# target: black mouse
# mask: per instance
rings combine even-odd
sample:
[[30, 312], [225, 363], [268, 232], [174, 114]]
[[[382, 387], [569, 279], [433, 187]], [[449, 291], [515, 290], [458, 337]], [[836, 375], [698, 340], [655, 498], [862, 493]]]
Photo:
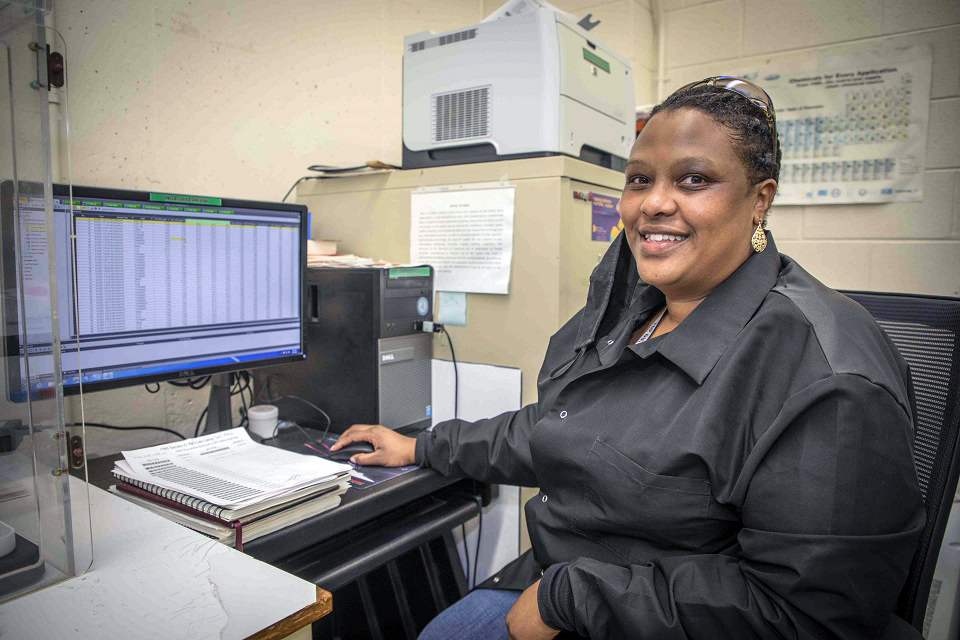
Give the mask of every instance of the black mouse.
[[364, 441], [356, 441], [345, 445], [339, 450], [329, 452], [327, 457], [336, 462], [348, 462], [353, 455], [359, 454], [372, 453], [376, 448], [368, 442]]

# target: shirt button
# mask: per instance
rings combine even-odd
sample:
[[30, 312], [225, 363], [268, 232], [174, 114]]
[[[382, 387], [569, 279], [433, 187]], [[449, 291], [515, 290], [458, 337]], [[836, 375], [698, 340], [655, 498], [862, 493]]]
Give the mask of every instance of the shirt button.
[[548, 498], [546, 494], [545, 493], [542, 497], [542, 502], [547, 502]]
[[500, 578], [498, 577], [496, 577], [493, 579], [494, 583], [498, 583], [500, 580]]
[[566, 416], [567, 418], [568, 413], [566, 410], [562, 410], [559, 415], [561, 419], [564, 419]]
[[607, 341], [607, 345], [611, 345], [615, 342], [613, 341], [615, 340], [611, 339]]

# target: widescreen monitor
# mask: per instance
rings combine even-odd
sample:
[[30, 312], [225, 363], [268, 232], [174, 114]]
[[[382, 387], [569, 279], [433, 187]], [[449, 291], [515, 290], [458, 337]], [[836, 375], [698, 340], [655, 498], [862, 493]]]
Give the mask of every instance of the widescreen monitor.
[[[39, 186], [7, 181], [0, 184], [7, 392], [11, 400], [24, 400], [26, 387], [38, 393], [56, 386], [51, 325], [51, 280], [55, 289], [61, 349], [63, 391], [67, 394], [89, 391], [245, 369], [306, 359], [303, 319], [303, 292], [306, 266], [307, 212], [303, 205], [246, 201], [223, 198], [59, 185], [53, 185], [53, 240], [56, 277], [50, 278], [45, 204]], [[29, 349], [29, 382], [24, 370], [24, 350]]]

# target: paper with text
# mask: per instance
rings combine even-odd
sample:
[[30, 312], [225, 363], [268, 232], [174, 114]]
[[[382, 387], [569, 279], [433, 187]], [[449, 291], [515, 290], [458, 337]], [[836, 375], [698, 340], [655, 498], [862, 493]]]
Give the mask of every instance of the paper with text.
[[303, 455], [254, 442], [244, 428], [237, 428], [174, 443], [123, 452], [124, 460], [117, 462], [117, 467], [131, 477], [191, 495], [220, 506], [238, 508], [307, 486], [325, 481], [350, 470], [350, 466], [315, 457]]
[[431, 264], [435, 270], [435, 289], [445, 291], [500, 294], [508, 294], [512, 255], [515, 188], [502, 188], [429, 192], [415, 192], [411, 194], [411, 225], [410, 258], [412, 264]]

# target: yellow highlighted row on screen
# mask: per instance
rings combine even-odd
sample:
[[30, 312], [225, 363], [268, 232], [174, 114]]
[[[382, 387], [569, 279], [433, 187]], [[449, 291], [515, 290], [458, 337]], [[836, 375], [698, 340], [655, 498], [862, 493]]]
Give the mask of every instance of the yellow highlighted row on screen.
[[[142, 220], [107, 218], [94, 218], [77, 216], [77, 220], [104, 222], [135, 222], [143, 224], [169, 224], [173, 225], [186, 224], [210, 226], [228, 226], [246, 228], [256, 228], [262, 226], [266, 226], [271, 229], [277, 229], [291, 231], [297, 231], [297, 228], [292, 226], [244, 224], [228, 221], [213, 221], [198, 219], [185, 219], [181, 221]], [[30, 227], [33, 228], [42, 229], [45, 227]]]

